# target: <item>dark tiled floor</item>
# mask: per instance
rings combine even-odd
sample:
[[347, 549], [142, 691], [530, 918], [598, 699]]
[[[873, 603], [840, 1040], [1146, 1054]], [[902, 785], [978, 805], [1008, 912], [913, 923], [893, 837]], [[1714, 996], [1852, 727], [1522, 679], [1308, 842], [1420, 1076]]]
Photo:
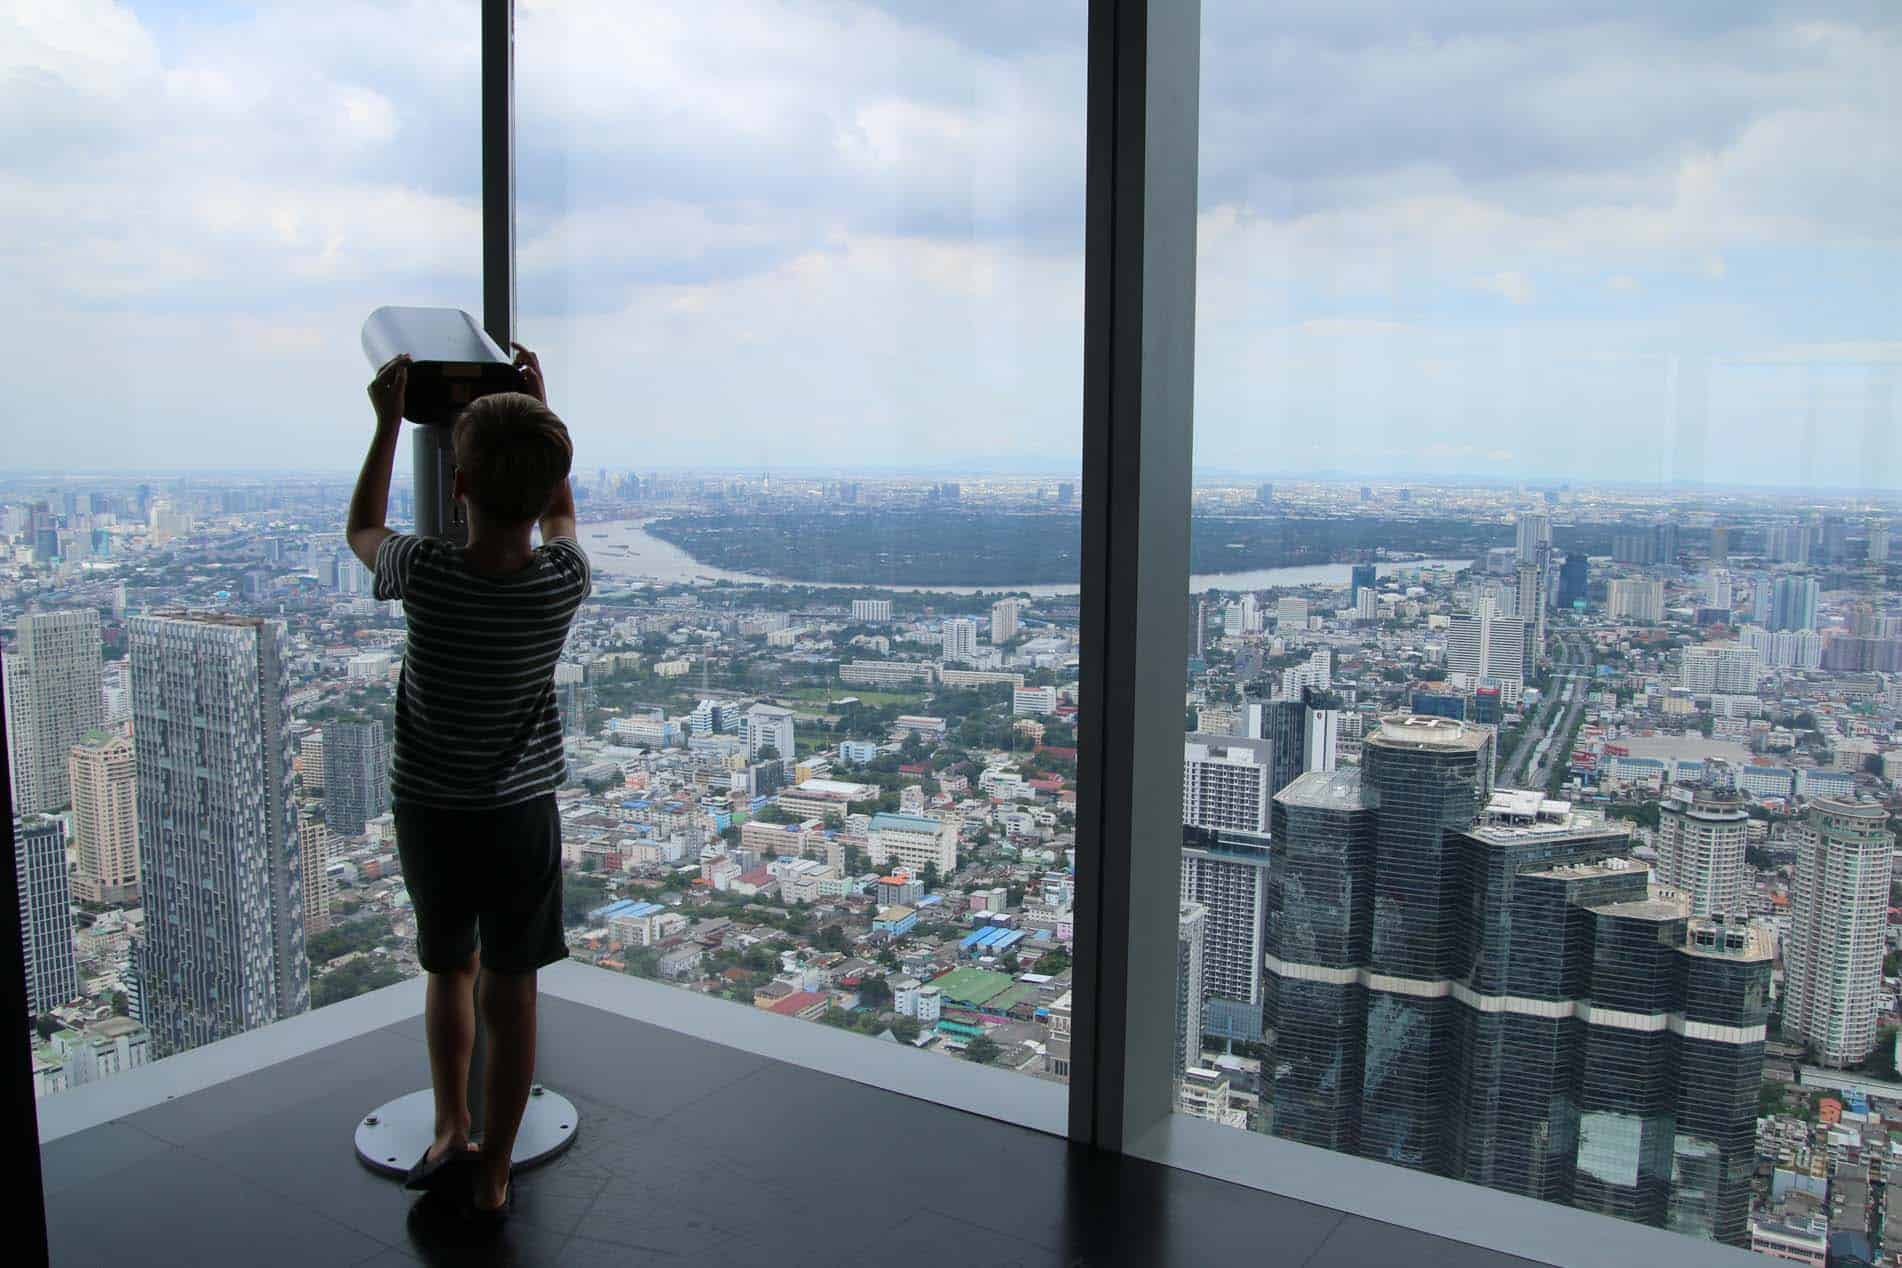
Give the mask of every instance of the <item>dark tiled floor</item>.
[[419, 1025], [408, 1021], [55, 1142], [43, 1151], [55, 1264], [473, 1264], [821, 1266], [1049, 1266], [1246, 1264], [1316, 1268], [1405, 1264], [1449, 1268], [1504, 1268], [1526, 1262], [1157, 1166], [1095, 1155], [1051, 1137], [720, 1047], [561, 1000], [544, 1000], [541, 1076], [576, 1102], [584, 1118], [578, 1142], [562, 1159], [520, 1178], [517, 1217], [499, 1238], [480, 1243], [430, 1217], [395, 1185], [356, 1164], [350, 1138], [361, 1113], [427, 1081]]

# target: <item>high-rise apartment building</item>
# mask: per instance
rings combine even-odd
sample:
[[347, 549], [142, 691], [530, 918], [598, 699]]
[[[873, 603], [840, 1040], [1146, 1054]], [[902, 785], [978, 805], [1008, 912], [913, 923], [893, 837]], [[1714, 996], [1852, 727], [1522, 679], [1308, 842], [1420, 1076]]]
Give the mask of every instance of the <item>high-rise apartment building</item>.
[[1734, 597], [1730, 574], [1727, 568], [1713, 567], [1706, 576], [1705, 591], [1705, 607], [1728, 610], [1733, 606]]
[[137, 902], [139, 887], [136, 758], [129, 736], [96, 731], [87, 733], [69, 751], [69, 780], [72, 804], [72, 834], [78, 863], [72, 887], [79, 898], [96, 903]]
[[1272, 746], [1268, 742], [1194, 732], [1186, 737], [1184, 755], [1183, 824], [1200, 828], [1258, 833], [1268, 832], [1271, 789]]
[[1659, 879], [1687, 895], [1692, 915], [1744, 915], [1748, 911], [1745, 877], [1745, 851], [1749, 819], [1741, 800], [1711, 790], [1673, 787], [1660, 802], [1656, 841]]
[[1815, 1060], [1832, 1067], [1849, 1067], [1865, 1059], [1874, 1047], [1894, 841], [1887, 813], [1879, 804], [1820, 797], [1811, 803], [1804, 828], [1798, 835], [1798, 856], [1791, 887], [1791, 921], [1784, 952], [1783, 1032], [1788, 1039], [1808, 1045]]
[[1350, 605], [1358, 602], [1363, 591], [1373, 590], [1377, 588], [1377, 569], [1373, 563], [1354, 564], [1351, 570], [1350, 593]]
[[1777, 577], [1771, 589], [1768, 625], [1772, 631], [1791, 630], [1814, 630], [1817, 626], [1819, 584], [1813, 577]]
[[745, 734], [748, 759], [757, 760], [768, 747], [774, 750], [773, 755], [790, 762], [796, 758], [793, 711], [783, 707], [755, 703], [745, 715]]
[[1763, 655], [1756, 647], [1735, 642], [1720, 642], [1687, 647], [1682, 652], [1679, 683], [1693, 693], [1754, 694], [1765, 668]]
[[1515, 556], [1518, 563], [1540, 563], [1552, 547], [1552, 529], [1550, 515], [1544, 512], [1522, 511], [1517, 515]]
[[1206, 911], [1199, 903], [1185, 902], [1179, 904], [1177, 951], [1176, 1007], [1174, 1070], [1176, 1079], [1181, 1079], [1188, 1068], [1199, 1066], [1203, 1031], [1203, 984]]
[[1655, 625], [1663, 618], [1663, 582], [1654, 580], [1634, 579], [1616, 579], [1607, 584], [1607, 613], [1612, 620]]
[[1200, 904], [1205, 910], [1202, 978], [1205, 1032], [1232, 1040], [1260, 1042], [1261, 1024], [1265, 916], [1271, 861], [1270, 838], [1264, 834], [1208, 830], [1185, 826], [1181, 867], [1181, 901]]
[[302, 873], [305, 931], [307, 936], [322, 932], [331, 926], [336, 885], [328, 870], [331, 859], [331, 833], [324, 820], [317, 815], [305, 814], [298, 817], [299, 856]]
[[1532, 654], [1536, 657], [1538, 648], [1542, 647], [1541, 637], [1544, 629], [1544, 614], [1545, 576], [1543, 568], [1538, 562], [1521, 562], [1515, 567], [1514, 611], [1518, 618], [1527, 624], [1532, 640]]
[[302, 896], [303, 879], [293, 801], [287, 677], [281, 623], [220, 613], [179, 613], [137, 617], [128, 622], [138, 789], [138, 829], [144, 932], [134, 955], [142, 1019], [152, 1032], [155, 1056], [174, 1054], [305, 1011], [310, 1003]]
[[978, 622], [973, 618], [956, 617], [945, 619], [942, 624], [942, 657], [947, 662], [965, 663], [977, 659]]
[[855, 599], [852, 604], [852, 618], [856, 623], [875, 624], [889, 623], [892, 618], [892, 602], [888, 600], [866, 599]]
[[59, 810], [70, 802], [68, 755], [72, 745], [85, 733], [104, 727], [100, 623], [95, 609], [29, 612], [19, 619], [16, 649], [6, 656], [3, 675], [14, 810], [19, 813]]
[[326, 721], [323, 727], [324, 797], [325, 822], [333, 834], [347, 837], [363, 834], [365, 823], [389, 810], [389, 754], [382, 723], [375, 720]]
[[992, 604], [990, 620], [990, 640], [993, 645], [1000, 645], [1016, 637], [1019, 631], [1021, 614], [1024, 606], [1022, 600], [1008, 596]]
[[1390, 718], [1364, 744], [1362, 767], [1305, 776], [1277, 796], [1266, 944], [1265, 1027], [1274, 1033], [1274, 1132], [1297, 1140], [1734, 1243], [1746, 1237], [1757, 1100], [1767, 1014], [1771, 942], [1759, 929], [1734, 921], [1692, 918], [1689, 900], [1625, 857], [1626, 832], [1533, 793], [1490, 790], [1491, 732], [1443, 719]]
[[1452, 683], [1457, 689], [1468, 690], [1484, 685], [1499, 686], [1505, 704], [1513, 704], [1523, 695], [1526, 669], [1527, 625], [1521, 618], [1501, 616], [1492, 600], [1481, 598], [1472, 613], [1455, 616], [1449, 623], [1446, 646], [1446, 661]]
[[36, 814], [13, 817], [16, 881], [20, 898], [20, 935], [25, 964], [28, 1011], [40, 1016], [72, 1000], [79, 994], [64, 827], [59, 819]]

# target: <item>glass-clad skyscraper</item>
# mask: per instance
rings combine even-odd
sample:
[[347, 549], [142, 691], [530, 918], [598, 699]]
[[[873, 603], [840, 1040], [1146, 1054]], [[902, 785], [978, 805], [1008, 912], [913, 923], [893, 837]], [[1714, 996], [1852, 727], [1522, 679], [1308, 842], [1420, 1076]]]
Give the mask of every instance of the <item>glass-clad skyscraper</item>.
[[1370, 1158], [1441, 1172], [1447, 1170], [1446, 1089], [1453, 1046], [1451, 997], [1444, 984], [1453, 976], [1463, 911], [1459, 902], [1459, 854], [1453, 835], [1472, 825], [1492, 786], [1494, 731], [1445, 719], [1410, 715], [1387, 719], [1364, 741], [1361, 770], [1374, 821], [1373, 917], [1360, 1151]]
[[1627, 858], [1627, 831], [1534, 792], [1491, 789], [1491, 731], [1442, 718], [1387, 719], [1365, 747], [1362, 767], [1304, 776], [1276, 797], [1266, 931], [1264, 1031], [1273, 1045], [1272, 1131], [1289, 1139], [1389, 1160], [1486, 1186], [1736, 1243], [1745, 1240], [1770, 969], [1769, 938], [1741, 920], [1693, 918], [1688, 894], [1654, 883], [1646, 867]]

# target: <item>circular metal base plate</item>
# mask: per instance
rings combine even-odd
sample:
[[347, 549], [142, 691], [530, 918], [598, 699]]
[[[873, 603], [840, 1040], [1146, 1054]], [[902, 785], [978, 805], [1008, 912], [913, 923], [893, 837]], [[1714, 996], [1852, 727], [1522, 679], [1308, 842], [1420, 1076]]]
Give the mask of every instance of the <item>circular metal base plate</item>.
[[[360, 1162], [379, 1174], [401, 1177], [422, 1157], [434, 1138], [434, 1103], [432, 1091], [426, 1087], [379, 1106], [355, 1126], [355, 1150]], [[571, 1146], [578, 1132], [579, 1121], [576, 1107], [565, 1097], [538, 1084], [533, 1087], [513, 1148], [512, 1166], [523, 1170], [551, 1160]]]

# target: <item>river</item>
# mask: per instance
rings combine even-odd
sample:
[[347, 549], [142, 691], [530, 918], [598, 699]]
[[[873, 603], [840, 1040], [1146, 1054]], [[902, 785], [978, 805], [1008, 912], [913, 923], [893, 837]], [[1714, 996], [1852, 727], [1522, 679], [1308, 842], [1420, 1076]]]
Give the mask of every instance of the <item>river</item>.
[[[643, 519], [584, 526], [581, 530], [582, 542], [598, 575], [621, 581], [672, 584], [700, 581], [725, 581], [742, 584], [837, 586], [899, 592], [927, 592], [961, 594], [1019, 592], [1039, 596], [1073, 595], [1079, 591], [1077, 584], [1001, 584], [981, 586], [933, 585], [863, 585], [841, 582], [796, 582], [719, 569], [697, 562], [683, 550], [646, 532]], [[1205, 574], [1191, 577], [1191, 592], [1257, 590], [1274, 587], [1341, 586], [1350, 580], [1351, 564], [1327, 564], [1256, 569], [1231, 573]], [[1400, 570], [1424, 567], [1465, 568], [1473, 562], [1467, 559], [1424, 559], [1415, 561], [1376, 563], [1377, 575], [1386, 576]]]

